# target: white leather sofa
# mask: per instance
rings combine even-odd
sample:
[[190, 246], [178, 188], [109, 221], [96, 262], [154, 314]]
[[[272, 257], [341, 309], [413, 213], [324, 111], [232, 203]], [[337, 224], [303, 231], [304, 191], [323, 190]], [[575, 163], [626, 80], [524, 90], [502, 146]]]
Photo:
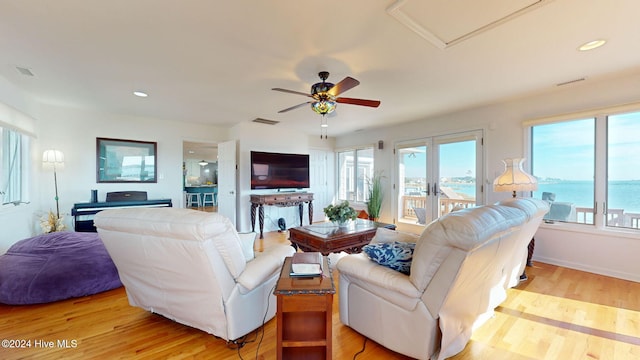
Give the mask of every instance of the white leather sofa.
[[380, 229], [371, 243], [393, 241], [416, 242], [409, 276], [371, 261], [365, 253], [346, 255], [338, 260], [340, 318], [342, 322], [365, 336], [394, 351], [418, 359], [446, 359], [463, 350], [471, 336], [472, 330], [488, 319], [496, 308], [506, 297], [506, 290], [517, 284], [526, 263], [527, 246], [549, 208], [545, 201], [532, 199], [514, 199], [491, 205], [466, 209], [450, 213], [429, 224], [420, 236]]
[[129, 208], [106, 210], [96, 214], [94, 221], [99, 234], [115, 264], [131, 305], [162, 315], [177, 322], [205, 331], [228, 341], [237, 339], [256, 329], [275, 315], [276, 301], [273, 291], [285, 257], [293, 255], [294, 249], [289, 245], [280, 245], [269, 248], [254, 257], [253, 246], [256, 234], [238, 234], [229, 220], [222, 215], [180, 208]]

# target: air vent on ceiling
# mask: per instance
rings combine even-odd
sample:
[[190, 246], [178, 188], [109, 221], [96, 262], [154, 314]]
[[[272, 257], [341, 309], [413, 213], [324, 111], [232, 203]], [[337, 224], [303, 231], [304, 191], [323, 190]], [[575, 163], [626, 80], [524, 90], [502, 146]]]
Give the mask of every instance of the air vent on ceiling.
[[29, 76], [34, 76], [33, 72], [30, 69], [18, 66], [16, 66], [16, 68], [22, 75]]
[[582, 77], [584, 78], [580, 78], [572, 80], [571, 80], [556, 84], [556, 86], [562, 86], [571, 84], [579, 82], [586, 80], [586, 78]]
[[279, 123], [279, 121], [270, 120], [262, 118], [257, 118], [253, 120], [253, 122], [270, 125], [275, 125]]

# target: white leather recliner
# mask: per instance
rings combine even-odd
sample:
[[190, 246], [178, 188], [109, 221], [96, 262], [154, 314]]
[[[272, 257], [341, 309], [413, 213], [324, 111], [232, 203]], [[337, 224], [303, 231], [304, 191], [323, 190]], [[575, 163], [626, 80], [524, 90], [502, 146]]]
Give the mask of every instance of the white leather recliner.
[[238, 234], [231, 222], [223, 215], [179, 208], [128, 208], [106, 210], [96, 214], [94, 221], [99, 234], [115, 264], [131, 305], [162, 315], [177, 322], [205, 331], [228, 341], [238, 339], [259, 327], [266, 321], [274, 317], [276, 310], [276, 300], [273, 291], [285, 258], [295, 253], [293, 247], [286, 245], [278, 245], [269, 248], [254, 257], [253, 246], [256, 234]]
[[473, 330], [489, 318], [496, 306], [506, 299], [506, 290], [517, 284], [526, 262], [527, 246], [549, 208], [545, 201], [532, 199], [514, 199], [495, 204], [452, 212], [429, 224], [420, 236], [380, 228], [371, 242], [416, 242], [409, 275], [381, 265], [369, 259], [365, 253], [345, 255], [335, 264], [339, 273], [339, 301], [341, 322], [385, 347], [411, 357], [421, 359], [445, 359], [462, 351], [470, 338]]

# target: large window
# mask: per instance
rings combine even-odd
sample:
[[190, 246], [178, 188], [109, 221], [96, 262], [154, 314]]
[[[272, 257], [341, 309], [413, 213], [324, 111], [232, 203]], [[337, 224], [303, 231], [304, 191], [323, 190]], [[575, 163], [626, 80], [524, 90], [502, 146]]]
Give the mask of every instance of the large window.
[[538, 178], [539, 188], [533, 196], [550, 201], [551, 209], [544, 219], [554, 221], [594, 225], [598, 227], [639, 228], [640, 210], [640, 160], [635, 156], [640, 150], [640, 112], [605, 113], [593, 117], [531, 126], [531, 142], [532, 174]]
[[366, 202], [368, 194], [368, 180], [374, 175], [374, 166], [373, 147], [349, 150], [338, 152], [338, 176], [339, 174], [338, 194], [339, 200], [345, 200], [359, 202]]
[[626, 114], [610, 115], [607, 119], [607, 154], [606, 209], [606, 225], [639, 229], [640, 209], [640, 160], [637, 155], [640, 151], [640, 112]]
[[0, 150], [1, 156], [0, 197], [4, 206], [10, 204], [17, 205], [27, 201], [27, 174], [29, 154], [29, 137], [15, 131], [5, 128], [0, 127]]
[[592, 210], [594, 202], [595, 146], [595, 119], [582, 119], [578, 120], [536, 126], [532, 127], [532, 173], [538, 180], [538, 189], [533, 196], [552, 201], [552, 208], [545, 218], [549, 220], [593, 224], [593, 217]]

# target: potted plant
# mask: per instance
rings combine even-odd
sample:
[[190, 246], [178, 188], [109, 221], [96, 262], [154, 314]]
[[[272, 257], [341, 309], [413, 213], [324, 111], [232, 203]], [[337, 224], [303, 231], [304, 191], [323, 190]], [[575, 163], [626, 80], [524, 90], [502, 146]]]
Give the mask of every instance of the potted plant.
[[382, 178], [381, 174], [375, 172], [372, 177], [368, 179], [368, 193], [367, 210], [370, 220], [375, 220], [379, 219], [380, 211], [383, 199]]
[[349, 220], [353, 220], [357, 218], [357, 212], [350, 205], [346, 200], [336, 205], [331, 205], [331, 204], [324, 208], [325, 215], [329, 218], [329, 220], [335, 223], [339, 226], [345, 226]]

